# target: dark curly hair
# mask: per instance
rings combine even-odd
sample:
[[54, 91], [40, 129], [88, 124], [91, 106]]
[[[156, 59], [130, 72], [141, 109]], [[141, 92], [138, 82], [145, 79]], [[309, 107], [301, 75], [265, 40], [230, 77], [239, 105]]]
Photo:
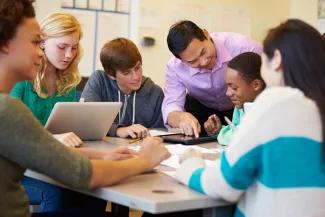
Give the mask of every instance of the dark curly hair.
[[11, 39], [15, 36], [17, 29], [18, 26], [22, 23], [25, 18], [31, 18], [35, 17], [35, 12], [32, 4], [35, 0], [0, 0], [0, 48], [1, 48]]

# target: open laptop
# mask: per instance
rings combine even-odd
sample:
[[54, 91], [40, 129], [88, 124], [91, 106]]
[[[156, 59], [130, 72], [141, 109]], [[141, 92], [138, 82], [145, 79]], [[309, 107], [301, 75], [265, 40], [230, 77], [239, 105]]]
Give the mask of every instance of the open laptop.
[[197, 138], [196, 138], [193, 136], [188, 136], [181, 134], [177, 134], [175, 135], [171, 135], [161, 136], [162, 139], [163, 137], [164, 142], [169, 143], [180, 143], [186, 145], [192, 145], [197, 144], [210, 142], [215, 141], [217, 141], [217, 135], [209, 136], [201, 136]]
[[77, 135], [83, 140], [102, 140], [107, 134], [107, 133], [118, 113], [122, 104], [123, 103], [117, 102], [59, 102], [55, 104], [55, 105], [45, 126], [47, 130], [54, 134], [58, 134], [62, 133], [73, 132]]

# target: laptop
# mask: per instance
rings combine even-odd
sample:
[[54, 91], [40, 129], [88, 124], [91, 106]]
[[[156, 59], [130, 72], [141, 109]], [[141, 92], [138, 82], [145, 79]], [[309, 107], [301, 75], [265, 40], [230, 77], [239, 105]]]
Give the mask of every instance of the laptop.
[[217, 141], [217, 135], [209, 136], [201, 136], [197, 138], [193, 136], [187, 136], [182, 134], [179, 134], [175, 135], [171, 135], [161, 136], [162, 139], [163, 137], [164, 142], [169, 143], [180, 143], [186, 145], [193, 145], [197, 144], [210, 142]]
[[70, 132], [73, 132], [77, 135], [83, 140], [102, 140], [107, 134], [109, 130], [121, 107], [122, 103], [120, 102], [59, 102], [55, 104], [55, 105], [46, 123], [45, 128], [49, 131], [54, 134], [58, 134]]

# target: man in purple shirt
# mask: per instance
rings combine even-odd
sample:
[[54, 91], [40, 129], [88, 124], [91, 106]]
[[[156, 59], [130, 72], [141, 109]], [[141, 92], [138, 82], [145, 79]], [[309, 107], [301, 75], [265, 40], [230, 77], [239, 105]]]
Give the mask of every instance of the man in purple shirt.
[[175, 57], [171, 58], [167, 64], [165, 86], [164, 90], [165, 96], [162, 107], [164, 123], [172, 127], [179, 127], [184, 134], [198, 137], [201, 130], [201, 126], [211, 114], [215, 114], [219, 116], [222, 121], [225, 115], [231, 119], [234, 106], [226, 95], [227, 88], [224, 79], [224, 75], [228, 62], [234, 57], [244, 52], [255, 52], [261, 55], [262, 49], [259, 44], [240, 34], [223, 32], [210, 34], [204, 29], [199, 28], [195, 23], [186, 20], [177, 23], [172, 26], [167, 37], [167, 41], [169, 49]]

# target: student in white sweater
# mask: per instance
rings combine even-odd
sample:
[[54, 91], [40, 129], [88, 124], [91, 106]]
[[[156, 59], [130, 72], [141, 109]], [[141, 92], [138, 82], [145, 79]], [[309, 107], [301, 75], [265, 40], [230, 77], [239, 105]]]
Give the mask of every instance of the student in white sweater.
[[325, 216], [325, 151], [324, 147], [325, 126], [325, 44], [317, 30], [302, 21], [291, 19], [270, 30], [264, 42], [264, 52], [262, 56], [262, 76], [268, 87], [265, 91], [258, 96], [253, 108], [247, 112], [234, 136], [229, 149], [222, 153], [215, 167], [205, 167], [203, 160], [198, 153], [193, 152], [184, 154], [184, 159], [177, 171], [176, 176], [179, 181], [198, 191], [205, 193], [214, 198], [220, 198], [238, 204], [234, 216], [239, 217], [287, 217], [292, 216], [297, 217], [314, 216], [321, 217]]

